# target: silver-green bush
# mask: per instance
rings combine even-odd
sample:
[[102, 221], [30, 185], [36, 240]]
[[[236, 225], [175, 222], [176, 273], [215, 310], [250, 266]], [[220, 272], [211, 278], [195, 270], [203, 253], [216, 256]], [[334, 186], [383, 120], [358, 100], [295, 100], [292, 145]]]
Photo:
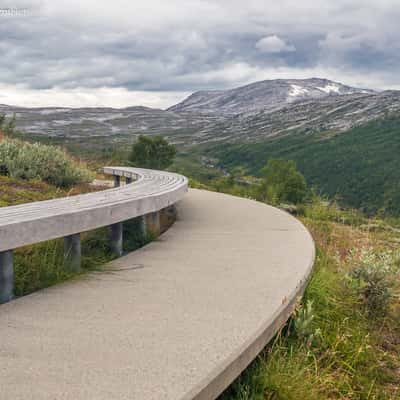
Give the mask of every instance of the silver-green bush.
[[87, 182], [92, 179], [92, 173], [69, 157], [63, 150], [54, 146], [45, 145], [37, 143], [31, 143], [10, 139], [5, 139], [0, 144], [0, 174], [22, 179], [38, 179], [57, 186], [66, 187], [79, 183]]
[[359, 264], [347, 275], [348, 283], [358, 294], [362, 303], [371, 318], [381, 318], [387, 315], [390, 303], [394, 295], [393, 290], [394, 284], [398, 279], [399, 270], [398, 269], [398, 254], [391, 251], [383, 252], [378, 254], [369, 249], [361, 252]]

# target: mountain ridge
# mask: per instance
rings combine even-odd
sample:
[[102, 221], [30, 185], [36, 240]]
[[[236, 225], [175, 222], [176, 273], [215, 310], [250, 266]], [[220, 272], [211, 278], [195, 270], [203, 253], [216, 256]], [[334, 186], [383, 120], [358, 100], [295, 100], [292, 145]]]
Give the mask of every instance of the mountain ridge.
[[334, 96], [350, 94], [373, 94], [378, 92], [368, 89], [364, 89], [353, 87], [334, 81], [322, 78], [311, 78], [307, 79], [284, 79], [266, 80], [250, 83], [250, 84], [226, 90], [212, 90], [195, 92], [179, 103], [168, 108], [167, 111], [182, 112], [192, 112], [210, 114], [220, 113], [229, 115], [238, 114], [251, 114], [263, 110], [269, 110], [273, 111], [279, 109], [288, 104], [308, 99], [314, 99], [323, 98], [329, 96]]
[[[99, 137], [112, 142], [117, 135], [123, 141], [130, 142], [137, 134], [160, 134], [165, 136], [173, 143], [188, 146], [209, 142], [252, 142], [302, 132], [341, 132], [387, 114], [400, 113], [400, 91], [376, 91], [354, 88], [326, 79], [312, 78], [307, 80], [277, 80], [256, 82], [233, 90], [243, 91], [237, 104], [241, 109], [241, 102], [256, 92], [258, 95], [265, 94], [265, 86], [269, 87], [273, 92], [277, 91], [278, 100], [276, 104], [271, 97], [266, 100], [269, 104], [259, 103], [244, 112], [231, 113], [219, 112], [206, 113], [185, 108], [179, 111], [179, 103], [167, 110], [157, 109], [141, 106], [132, 106], [123, 108], [97, 107], [72, 108], [66, 107], [41, 107], [31, 108], [0, 105], [0, 113], [4, 112], [9, 116], [16, 112], [17, 118], [17, 128], [29, 134], [57, 137], [83, 138], [88, 137]], [[296, 96], [287, 100], [293, 86], [301, 82], [303, 86], [295, 86]], [[224, 96], [227, 91], [201, 91]], [[304, 98], [302, 92], [308, 83], [308, 95]], [[231, 96], [228, 100], [228, 109], [234, 103]]]
[[212, 141], [241, 142], [255, 141], [303, 132], [305, 133], [326, 131], [339, 133], [368, 122], [392, 114], [400, 114], [400, 91], [385, 91], [374, 94], [352, 94], [305, 100], [287, 105], [277, 110], [263, 110], [253, 114], [241, 114], [227, 118], [211, 125], [205, 126], [199, 133], [202, 142]]

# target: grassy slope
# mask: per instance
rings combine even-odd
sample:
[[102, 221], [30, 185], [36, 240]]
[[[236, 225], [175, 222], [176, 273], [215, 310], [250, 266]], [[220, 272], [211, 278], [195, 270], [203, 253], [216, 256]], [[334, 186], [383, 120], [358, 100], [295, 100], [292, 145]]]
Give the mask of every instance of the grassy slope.
[[21, 204], [29, 202], [39, 201], [89, 192], [95, 190], [95, 189], [86, 184], [77, 185], [70, 189], [69, 190], [63, 189], [53, 186], [41, 181], [30, 181], [19, 179], [15, 179], [0, 175], [0, 207]]
[[34, 182], [8, 178], [4, 176], [0, 176], [0, 207], [4, 206], [20, 204], [28, 202], [43, 200], [62, 196], [65, 193], [61, 190], [42, 182], [36, 181]]
[[310, 185], [314, 185], [331, 197], [338, 195], [344, 204], [359, 208], [369, 213], [373, 213], [383, 209], [393, 214], [400, 214], [400, 166], [399, 162], [400, 146], [400, 117], [394, 117], [389, 119], [375, 121], [364, 126], [355, 128], [345, 133], [327, 138], [327, 134], [301, 135], [293, 135], [283, 138], [259, 143], [216, 146], [207, 150], [208, 154], [217, 157], [223, 167], [231, 168], [238, 165], [242, 165], [248, 168], [256, 176], [269, 158], [282, 158], [295, 160]]

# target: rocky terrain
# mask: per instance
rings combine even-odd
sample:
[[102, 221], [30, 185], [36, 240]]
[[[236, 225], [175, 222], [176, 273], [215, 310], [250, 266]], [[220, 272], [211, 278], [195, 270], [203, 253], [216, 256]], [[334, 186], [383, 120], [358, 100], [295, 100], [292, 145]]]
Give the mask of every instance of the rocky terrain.
[[29, 135], [42, 135], [60, 138], [100, 138], [104, 142], [108, 140], [113, 141], [116, 136], [131, 141], [131, 137], [141, 133], [166, 135], [172, 143], [188, 145], [218, 141], [235, 142], [248, 142], [286, 135], [296, 132], [341, 132], [383, 116], [400, 112], [400, 91], [375, 92], [370, 90], [358, 89], [328, 80], [315, 78], [304, 80], [281, 80], [257, 82], [240, 88], [224, 91], [196, 92], [180, 103], [166, 110], [143, 107], [130, 107], [122, 109], [104, 108], [25, 108], [0, 105], [0, 111], [10, 116], [15, 112], [17, 119], [17, 128]]
[[9, 116], [16, 115], [17, 121], [17, 128], [22, 131], [36, 135], [40, 134], [52, 137], [80, 138], [85, 137], [103, 137], [119, 135], [132, 135], [141, 133], [150, 134], [161, 133], [168, 136], [178, 137], [181, 133], [187, 135], [200, 130], [206, 126], [221, 120], [214, 116], [198, 115], [191, 113], [179, 113], [139, 106], [120, 109], [108, 108], [59, 108], [54, 107], [46, 108], [26, 108], [4, 105], [0, 105], [0, 113], [4, 113]]
[[380, 93], [368, 94], [357, 94], [325, 97], [320, 99], [306, 100], [289, 105], [274, 111], [264, 110], [252, 115], [240, 114], [205, 127], [193, 139], [199, 142], [221, 141], [238, 142], [245, 142], [258, 141], [267, 138], [289, 135], [293, 133], [308, 133], [325, 131], [327, 135], [331, 133], [344, 132], [354, 127], [385, 116], [400, 113], [400, 91], [385, 91]]
[[245, 114], [251, 114], [263, 111], [271, 111], [279, 109], [289, 104], [305, 100], [316, 99], [322, 99], [328, 97], [353, 94], [373, 94], [374, 91], [347, 86], [342, 84], [325, 79], [312, 78], [310, 79], [288, 79], [268, 80], [257, 82], [244, 86], [230, 90], [216, 91], [202, 91], [196, 92], [180, 103], [169, 108], [170, 111], [183, 112], [188, 112], [212, 114], [226, 114], [230, 115]]

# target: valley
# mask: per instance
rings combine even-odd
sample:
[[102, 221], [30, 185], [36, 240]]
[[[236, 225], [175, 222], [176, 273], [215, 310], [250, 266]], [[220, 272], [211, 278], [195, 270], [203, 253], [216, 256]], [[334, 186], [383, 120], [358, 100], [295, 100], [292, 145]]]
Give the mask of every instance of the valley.
[[206, 182], [228, 173], [237, 167], [244, 167], [249, 175], [257, 176], [269, 158], [294, 159], [310, 185], [325, 195], [336, 198], [344, 205], [359, 208], [369, 214], [383, 211], [396, 215], [400, 213], [397, 199], [399, 176], [398, 156], [400, 147], [400, 91], [375, 91], [350, 87], [328, 80], [312, 78], [304, 80], [282, 80], [257, 82], [246, 86], [225, 91], [208, 91], [196, 92], [180, 103], [165, 110], [142, 107], [130, 107], [122, 109], [102, 108], [26, 108], [0, 105], [0, 111], [11, 117], [15, 112], [18, 131], [23, 138], [61, 145], [80, 158], [95, 160], [112, 160], [117, 163], [123, 161], [136, 137], [141, 134], [151, 135], [160, 134], [179, 149], [178, 159], [173, 167], [181, 173], [187, 173]]

